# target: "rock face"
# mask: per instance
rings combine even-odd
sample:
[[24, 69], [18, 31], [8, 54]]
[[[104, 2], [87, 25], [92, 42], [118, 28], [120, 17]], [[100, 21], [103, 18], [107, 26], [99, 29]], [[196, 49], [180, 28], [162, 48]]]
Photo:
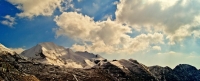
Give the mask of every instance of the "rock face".
[[170, 68], [168, 67], [154, 66], [150, 66], [152, 67], [148, 67], [150, 72], [156, 77], [158, 81], [177, 81], [177, 80], [174, 75], [173, 72], [174, 71]]
[[152, 74], [148, 72], [145, 66], [143, 66], [143, 65], [132, 62], [130, 61], [132, 60], [121, 60], [117, 61], [114, 61], [105, 63], [99, 67], [102, 68], [104, 70], [105, 70], [106, 73], [112, 75], [110, 76], [114, 77], [114, 80], [117, 81], [156, 81], [156, 78], [155, 77], [151, 75]]
[[193, 66], [185, 64], [180, 64], [178, 65], [173, 69], [173, 73], [175, 76], [177, 80], [182, 81], [200, 81], [200, 71], [199, 71]]
[[168, 67], [153, 66], [149, 67], [150, 72], [156, 76], [159, 81], [200, 81], [200, 71], [198, 70], [193, 66], [186, 64], [181, 64], [177, 65], [174, 69], [172, 69]]
[[[49, 43], [44, 44], [43, 46], [44, 42], [43, 44], [39, 44], [32, 48], [28, 50], [23, 52], [24, 56], [16, 54], [11, 54], [12, 50], [7, 51], [7, 47], [1, 48], [0, 49], [4, 52], [0, 52], [0, 80], [3, 81], [68, 81], [122, 81], [200, 81], [200, 70], [197, 69], [193, 66], [186, 64], [181, 64], [177, 65], [173, 70], [169, 67], [154, 66], [148, 67], [140, 63], [136, 60], [132, 59], [125, 60], [125, 59], [118, 60], [108, 61], [99, 55], [91, 54], [93, 53], [83, 52], [73, 52], [72, 50], [57, 46], [53, 45], [50, 45], [54, 47], [48, 47]], [[85, 64], [91, 64], [93, 63], [92, 67], [88, 68], [66, 67], [67, 66], [57, 65], [53, 65], [49, 63], [44, 63], [45, 61], [53, 63], [57, 61], [47, 60], [50, 58], [55, 58], [53, 59], [58, 60], [60, 59], [65, 61], [71, 59], [71, 61], [78, 63], [82, 66], [84, 65]], [[84, 64], [82, 65], [82, 60], [84, 61]], [[61, 55], [63, 57], [58, 57]], [[82, 59], [81, 62], [80, 63], [80, 59]], [[85, 59], [87, 60], [89, 61], [85, 61]], [[26, 56], [28, 57], [23, 57]], [[62, 62], [64, 61], [59, 61]]]
[[6, 81], [67, 81], [65, 80], [72, 81], [76, 81], [76, 79], [79, 81], [114, 81], [112, 76], [108, 74], [105, 74], [104, 70], [102, 69], [92, 69], [74, 68], [69, 68], [52, 65], [44, 64], [36, 62], [25, 60], [27, 59], [24, 59], [18, 55], [4, 54], [2, 55], [0, 55], [0, 80], [3, 81], [3, 80]]
[[19, 67], [17, 62], [16, 59], [19, 59], [17, 57], [8, 53], [9, 54], [4, 55], [0, 55], [0, 80], [3, 81], [39, 81], [39, 79], [33, 75], [29, 74], [26, 73], [19, 70]]

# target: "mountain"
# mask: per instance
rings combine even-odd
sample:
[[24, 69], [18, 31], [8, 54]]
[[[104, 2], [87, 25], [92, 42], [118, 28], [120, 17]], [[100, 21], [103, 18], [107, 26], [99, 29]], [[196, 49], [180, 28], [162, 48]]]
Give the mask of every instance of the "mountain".
[[18, 69], [20, 68], [17, 68], [18, 64], [18, 61], [24, 61], [22, 60], [27, 61], [23, 59], [13, 51], [7, 48], [2, 45], [0, 47], [1, 52], [0, 53], [0, 81], [38, 81], [40, 80], [36, 77], [35, 76], [35, 75], [24, 73], [26, 72], [22, 72]]
[[[173, 70], [173, 74], [177, 76], [174, 76], [178, 79], [177, 80], [181, 81], [179, 80], [186, 81], [200, 81], [200, 72], [196, 67], [186, 64], [180, 64], [176, 66]], [[180, 77], [182, 78], [179, 78]]]
[[169, 68], [171, 67], [165, 66], [167, 67], [163, 67], [156, 65], [157, 66], [152, 66], [148, 67], [140, 63], [136, 60], [130, 59], [128, 60], [123, 59], [119, 60], [115, 60], [105, 63], [99, 67], [101, 68], [107, 72], [107, 73], [112, 75], [115, 79], [116, 81], [120, 80], [118, 81], [200, 81], [200, 71], [195, 67], [188, 64], [181, 64], [177, 65], [174, 69]]
[[[1, 44], [0, 51], [1, 49], [0, 56], [0, 81], [67, 81], [65, 80], [72, 81], [200, 81], [200, 70], [193, 66], [188, 64], [178, 64], [175, 68], [165, 67], [157, 66], [159, 65], [153, 66], [146, 66], [138, 61], [133, 59], [129, 59], [113, 60], [109, 61], [97, 54], [89, 53], [87, 51], [83, 52], [78, 51], [76, 52], [72, 51], [71, 49], [56, 45], [53, 43], [47, 42], [45, 43], [41, 43], [25, 51], [20, 55], [2, 45]], [[82, 67], [76, 67], [80, 65]], [[91, 68], [85, 68], [89, 66]]]
[[10, 54], [14, 54], [16, 53], [12, 50], [6, 47], [0, 43], [0, 52], [1, 54], [10, 53]]
[[159, 81], [200, 81], [200, 71], [193, 66], [186, 64], [181, 64], [177, 65], [174, 69], [169, 68], [169, 67], [153, 66], [149, 67], [151, 73], [156, 76]]
[[54, 65], [46, 64], [39, 63], [32, 61], [26, 59], [20, 55], [16, 54], [11, 55], [9, 52], [0, 52], [0, 81], [103, 81], [114, 81], [112, 76], [108, 74], [104, 74], [104, 70], [100, 69], [92, 69], [74, 68], [70, 68], [62, 67]]
[[175, 79], [175, 75], [173, 73], [173, 69], [170, 69], [172, 68], [165, 66], [167, 67], [163, 67], [156, 65], [157, 66], [152, 66], [148, 67], [149, 71], [156, 77], [158, 81], [178, 81], [176, 77]]
[[80, 68], [93, 67], [95, 65], [94, 61], [97, 60], [101, 59], [105, 59], [101, 57], [101, 56], [86, 52], [75, 52], [70, 49], [71, 48], [65, 48], [61, 46], [56, 45], [56, 44], [49, 42], [44, 42], [46, 43], [41, 43], [21, 53], [22, 56], [28, 57], [28, 59], [33, 61], [38, 62], [45, 64], [49, 64], [63, 66], [73, 68]]
[[118, 81], [156, 81], [155, 75], [154, 77], [150, 71], [149, 73], [148, 67], [136, 61], [137, 60], [130, 59], [128, 60], [122, 59], [120, 60], [114, 60], [110, 62], [105, 63], [102, 65], [100, 67], [107, 71], [108, 74], [111, 74], [114, 78], [115, 76], [115, 80]]

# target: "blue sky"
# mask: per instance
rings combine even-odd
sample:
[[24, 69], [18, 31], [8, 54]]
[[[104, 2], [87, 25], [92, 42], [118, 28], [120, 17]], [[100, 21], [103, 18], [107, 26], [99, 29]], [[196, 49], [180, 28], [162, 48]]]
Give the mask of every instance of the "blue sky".
[[190, 64], [200, 68], [199, 62], [200, 56], [200, 12], [199, 0], [175, 0], [171, 1], [159, 0], [27, 0], [29, 1], [21, 0], [0, 0], [0, 43], [14, 50], [19, 52], [32, 47], [41, 42], [53, 42], [59, 45], [70, 48], [77, 51], [87, 51], [99, 54], [109, 59], [126, 59], [133, 58], [144, 64], [149, 66], [154, 65], [169, 66], [173, 68], [176, 65], [182, 63]]

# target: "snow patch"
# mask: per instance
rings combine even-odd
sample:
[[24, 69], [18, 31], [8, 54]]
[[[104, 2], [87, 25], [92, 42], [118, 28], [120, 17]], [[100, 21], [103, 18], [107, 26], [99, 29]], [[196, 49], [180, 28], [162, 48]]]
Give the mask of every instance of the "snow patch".
[[12, 55], [16, 53], [12, 50], [6, 47], [0, 43], [0, 53], [2, 53], [6, 52], [12, 54]]
[[114, 61], [110, 62], [110, 63], [116, 66], [121, 69], [123, 69], [124, 66], [120, 63], [117, 61]]

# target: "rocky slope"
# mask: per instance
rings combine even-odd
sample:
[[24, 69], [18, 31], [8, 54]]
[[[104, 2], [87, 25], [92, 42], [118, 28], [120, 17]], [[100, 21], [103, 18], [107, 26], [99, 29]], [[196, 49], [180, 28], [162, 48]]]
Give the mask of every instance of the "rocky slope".
[[181, 64], [177, 65], [174, 69], [172, 69], [168, 67], [153, 66], [149, 67], [150, 72], [160, 81], [200, 81], [200, 71], [198, 70], [193, 66], [186, 64]]
[[16, 66], [18, 66], [17, 59], [20, 58], [22, 58], [16, 55], [11, 55], [11, 53], [7, 52], [3, 51], [5, 52], [1, 52], [0, 55], [0, 81], [38, 81], [40, 80], [36, 77], [35, 76], [35, 75], [25, 73], [25, 72], [20, 71], [18, 67]]
[[[177, 65], [173, 70], [169, 67], [153, 66], [148, 67], [140, 63], [136, 60], [132, 59], [125, 60], [125, 59], [118, 60], [108, 61], [102, 57], [101, 56], [86, 52], [73, 52], [72, 50], [61, 47], [58, 48], [57, 46], [51, 47], [47, 46], [48, 45], [39, 44], [32, 48], [28, 50], [23, 52], [23, 56], [16, 54], [17, 53], [11, 54], [12, 52], [13, 51], [5, 47], [1, 48], [0, 49], [4, 52], [0, 52], [0, 80], [3, 81], [200, 81], [200, 70], [197, 69], [193, 66], [187, 64], [183, 64]], [[52, 62], [46, 59], [52, 57], [56, 59], [66, 60], [73, 59], [72, 61], [78, 63], [82, 63], [79, 61], [75, 61], [80, 58], [84, 61], [86, 59], [93, 63], [93, 66], [89, 68], [83, 68], [69, 67], [57, 65], [55, 64], [53, 65], [49, 63], [43, 63], [46, 62]], [[62, 58], [58, 56], [61, 55], [63, 54]], [[27, 58], [23, 57], [27, 56]], [[86, 62], [83, 63], [87, 64]], [[32, 59], [34, 60], [29, 60]]]
[[147, 67], [142, 65], [138, 63], [132, 62], [135, 61], [131, 59], [129, 60], [122, 60], [109, 62], [105, 63], [99, 67], [101, 68], [108, 74], [110, 74], [113, 78], [114, 76], [114, 80], [117, 81], [156, 81], [156, 78], [148, 72], [147, 68], [146, 70]]
[[65, 80], [72, 81], [77, 81], [75, 80], [82, 81], [102, 81], [100, 80], [109, 81], [114, 81], [113, 77], [112, 76], [108, 74], [103, 74], [105, 73], [103, 69], [92, 69], [74, 68], [69, 68], [52, 65], [44, 64], [36, 62], [28, 61], [27, 60], [22, 58], [18, 55], [12, 55], [8, 53], [9, 54], [1, 54], [0, 57], [0, 80], [3, 81], [3, 80], [6, 81], [67, 81]]

